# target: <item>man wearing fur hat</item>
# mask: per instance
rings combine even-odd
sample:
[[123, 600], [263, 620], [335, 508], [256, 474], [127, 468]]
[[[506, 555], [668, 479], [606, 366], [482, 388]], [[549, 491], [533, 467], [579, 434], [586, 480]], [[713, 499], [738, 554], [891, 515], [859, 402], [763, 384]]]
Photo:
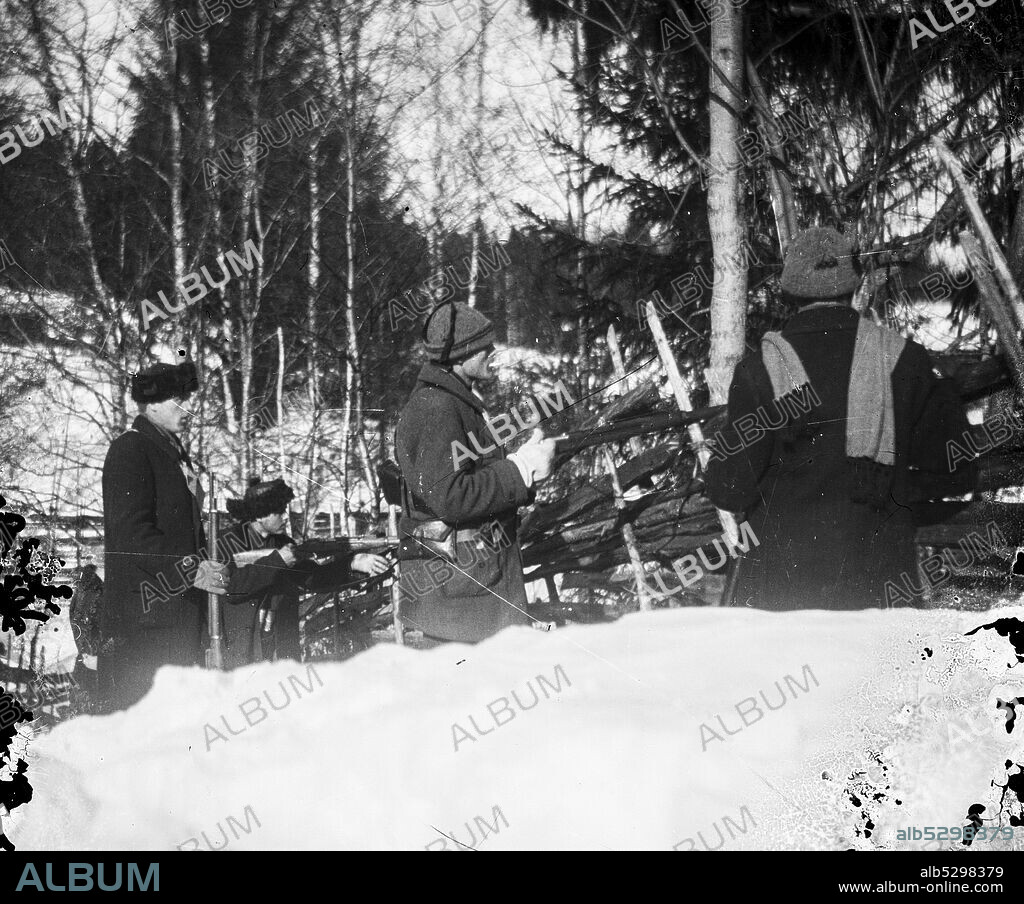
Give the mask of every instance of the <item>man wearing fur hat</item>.
[[131, 393], [140, 410], [130, 429], [113, 441], [105, 459], [102, 477], [105, 535], [105, 577], [101, 617], [102, 648], [97, 659], [100, 696], [114, 709], [126, 708], [141, 699], [151, 686], [154, 674], [161, 665], [193, 666], [201, 663], [201, 635], [205, 618], [203, 589], [221, 593], [226, 589], [227, 567], [205, 561], [205, 537], [201, 519], [202, 491], [196, 470], [179, 437], [191, 412], [188, 399], [198, 386], [194, 364], [158, 364], [132, 377]]
[[852, 242], [832, 228], [811, 228], [799, 234], [787, 250], [780, 284], [788, 302], [799, 309], [781, 332], [767, 333], [759, 353], [745, 358], [736, 368], [728, 399], [727, 422], [713, 451], [706, 476], [707, 493], [716, 507], [744, 513], [759, 542], [741, 561], [735, 604], [769, 609], [852, 609], [920, 605], [923, 583], [919, 587], [912, 503], [971, 491], [975, 474], [970, 466], [949, 473], [946, 446], [968, 429], [962, 405], [951, 382], [936, 378], [926, 348], [859, 316], [851, 304], [861, 277]]
[[555, 442], [536, 431], [518, 451], [506, 457], [500, 445], [467, 460], [455, 461], [453, 449], [475, 448], [469, 438], [487, 436], [484, 405], [474, 384], [492, 379], [490, 360], [496, 338], [490, 320], [465, 304], [447, 302], [438, 306], [427, 319], [423, 334], [428, 357], [396, 429], [396, 452], [403, 479], [400, 559], [401, 616], [406, 627], [422, 631], [428, 645], [445, 641], [477, 642], [512, 624], [529, 624], [520, 552], [516, 538], [516, 510], [532, 500], [536, 485], [551, 473]]
[[228, 500], [228, 511], [238, 523], [224, 532], [218, 543], [222, 560], [232, 559], [237, 566], [228, 584], [223, 613], [226, 642], [225, 668], [232, 668], [261, 660], [300, 659], [299, 600], [303, 592], [329, 592], [357, 582], [354, 571], [372, 575], [382, 574], [389, 566], [384, 556], [363, 553], [337, 556], [334, 562], [317, 563], [297, 549], [286, 531], [289, 522], [288, 507], [294, 496], [292, 489], [280, 478], [270, 481], [253, 481], [242, 499]]

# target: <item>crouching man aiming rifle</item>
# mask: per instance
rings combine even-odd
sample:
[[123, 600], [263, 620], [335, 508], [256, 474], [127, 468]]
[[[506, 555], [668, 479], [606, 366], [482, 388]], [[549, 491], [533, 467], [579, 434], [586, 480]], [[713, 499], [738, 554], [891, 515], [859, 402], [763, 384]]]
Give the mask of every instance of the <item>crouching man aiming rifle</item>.
[[300, 598], [305, 593], [327, 593], [349, 588], [360, 581], [353, 571], [376, 576], [388, 571], [388, 562], [381, 554], [353, 552], [347, 540], [334, 540], [318, 545], [329, 548], [331, 561], [322, 564], [315, 559], [317, 543], [313, 542], [296, 547], [286, 531], [289, 521], [289, 506], [295, 493], [281, 478], [269, 481], [252, 480], [242, 499], [227, 500], [227, 510], [238, 523], [226, 531], [220, 544], [221, 558], [232, 560], [235, 566], [228, 583], [223, 616], [226, 640], [225, 667], [229, 669], [260, 661], [283, 659], [300, 660]]
[[447, 641], [478, 642], [508, 626], [529, 624], [521, 557], [516, 535], [517, 509], [533, 500], [536, 484], [550, 476], [556, 444], [536, 430], [527, 443], [507, 458], [499, 445], [455, 467], [453, 448], [473, 448], [469, 438], [487, 435], [486, 411], [474, 384], [493, 379], [490, 362], [495, 338], [491, 321], [463, 303], [440, 304], [427, 318], [423, 335], [429, 362], [424, 365], [396, 429], [396, 453], [402, 476], [399, 536], [401, 615], [405, 628], [423, 631], [425, 647]]

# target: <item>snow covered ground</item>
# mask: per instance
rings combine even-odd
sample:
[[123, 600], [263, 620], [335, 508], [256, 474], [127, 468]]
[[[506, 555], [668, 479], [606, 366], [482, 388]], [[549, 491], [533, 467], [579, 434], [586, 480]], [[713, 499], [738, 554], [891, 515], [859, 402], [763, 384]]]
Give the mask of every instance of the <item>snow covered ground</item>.
[[[731, 609], [680, 609], [628, 616], [616, 623], [543, 632], [513, 628], [475, 647], [453, 645], [424, 652], [384, 644], [343, 664], [267, 664], [226, 673], [164, 668], [148, 698], [123, 715], [77, 718], [28, 744], [35, 798], [4, 823], [18, 850], [329, 849], [651, 849], [824, 849], [921, 847], [895, 838], [907, 826], [963, 826], [969, 805], [983, 802], [995, 818], [1008, 760], [1023, 763], [1024, 699], [1012, 734], [995, 700], [1024, 695], [1024, 675], [1010, 638], [987, 629], [965, 638], [964, 632], [999, 618], [1023, 617], [1020, 607], [984, 613], [921, 611], [775, 614]], [[1021, 850], [1024, 838], [974, 843], [972, 849]], [[1002, 824], [1021, 807], [1012, 794], [1003, 803]]]

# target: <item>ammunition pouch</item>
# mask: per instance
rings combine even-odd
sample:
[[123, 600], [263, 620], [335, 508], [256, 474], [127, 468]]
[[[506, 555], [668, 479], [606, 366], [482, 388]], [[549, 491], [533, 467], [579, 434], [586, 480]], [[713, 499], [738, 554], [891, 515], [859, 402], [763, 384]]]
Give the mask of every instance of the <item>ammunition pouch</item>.
[[378, 469], [378, 480], [386, 502], [390, 505], [402, 505], [402, 477], [400, 468], [395, 461], [387, 460]]
[[870, 459], [846, 457], [851, 489], [850, 496], [852, 502], [869, 505], [877, 511], [893, 511], [897, 506], [892, 494], [895, 481], [896, 470], [894, 466], [883, 465]]
[[440, 557], [452, 564], [456, 558], [456, 544], [457, 530], [439, 519], [418, 524], [405, 536], [401, 538], [398, 550], [398, 560], [403, 561]]

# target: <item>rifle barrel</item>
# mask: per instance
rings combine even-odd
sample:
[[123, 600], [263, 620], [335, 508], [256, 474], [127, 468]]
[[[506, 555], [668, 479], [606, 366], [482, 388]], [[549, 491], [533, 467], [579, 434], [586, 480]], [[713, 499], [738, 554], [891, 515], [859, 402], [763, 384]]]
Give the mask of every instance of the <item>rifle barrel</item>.
[[399, 545], [397, 540], [384, 537], [361, 537], [359, 538], [347, 538], [325, 539], [311, 538], [299, 545], [298, 549], [307, 549], [322, 556], [382, 550], [395, 548]]
[[[207, 666], [212, 669], [223, 669], [223, 640], [221, 632], [221, 619], [220, 600], [218, 595], [211, 592], [208, 596], [208, 616], [210, 645], [207, 658]], [[209, 497], [208, 510], [210, 530], [209, 543], [209, 556], [212, 561], [217, 561], [218, 525], [215, 490], [215, 476], [211, 473], [209, 477]]]
[[561, 462], [583, 450], [595, 446], [627, 439], [637, 436], [653, 434], [672, 430], [708, 420], [724, 411], [724, 406], [715, 406], [687, 412], [656, 412], [648, 415], [617, 421], [587, 430], [569, 431], [566, 439], [556, 441], [556, 456]]

